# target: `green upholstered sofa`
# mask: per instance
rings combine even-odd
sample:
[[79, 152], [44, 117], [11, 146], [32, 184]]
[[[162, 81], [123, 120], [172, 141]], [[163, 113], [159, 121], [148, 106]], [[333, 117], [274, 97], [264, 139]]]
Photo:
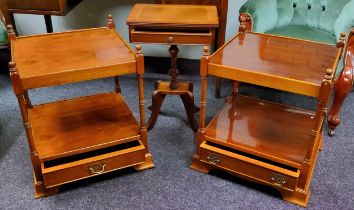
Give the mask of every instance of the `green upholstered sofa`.
[[354, 43], [353, 39], [354, 27], [354, 0], [248, 0], [240, 9], [240, 30], [252, 31], [277, 35], [286, 36], [326, 43], [335, 44], [340, 36], [341, 32], [346, 32], [348, 36], [347, 45], [343, 58], [337, 70], [335, 83], [334, 98], [328, 119], [329, 130], [329, 134], [333, 136], [335, 128], [340, 124], [338, 114], [341, 106], [344, 100], [349, 93], [352, 87], [354, 70]]
[[8, 37], [6, 28], [3, 22], [0, 21], [0, 46], [6, 46], [7, 48], [8, 41]]

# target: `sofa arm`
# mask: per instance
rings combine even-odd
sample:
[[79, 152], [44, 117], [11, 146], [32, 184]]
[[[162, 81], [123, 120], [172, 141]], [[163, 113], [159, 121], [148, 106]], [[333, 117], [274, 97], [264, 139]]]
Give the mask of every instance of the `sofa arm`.
[[248, 0], [240, 9], [240, 14], [245, 13], [250, 15], [252, 19], [252, 31], [258, 32], [262, 33], [271, 29], [276, 25], [278, 17], [277, 6], [277, 0]]
[[334, 27], [334, 32], [337, 39], [338, 40], [341, 32], [346, 32], [346, 33], [350, 32], [351, 29], [354, 28], [354, 18], [353, 14], [354, 8], [354, 1], [349, 1], [343, 8], [339, 16], [335, 22]]

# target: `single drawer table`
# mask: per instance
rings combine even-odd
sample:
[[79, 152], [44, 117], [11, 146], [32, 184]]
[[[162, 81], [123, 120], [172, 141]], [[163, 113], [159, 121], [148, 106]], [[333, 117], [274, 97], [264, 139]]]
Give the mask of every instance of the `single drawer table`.
[[[12, 62], [10, 62], [10, 73], [15, 94], [17, 95], [30, 149], [30, 156], [33, 167], [35, 196], [36, 198], [56, 193], [61, 185], [77, 180], [102, 174], [119, 169], [132, 166], [137, 170], [150, 168], [154, 166], [147, 146], [147, 131], [144, 120], [144, 104], [143, 83], [144, 63], [141, 47], [137, 47], [137, 52], [132, 51], [115, 30], [112, 16], [108, 17], [108, 27], [24, 37], [16, 37], [12, 27], [9, 27], [9, 37], [11, 41]], [[115, 77], [115, 91], [88, 96], [36, 105], [32, 105], [27, 90], [102, 78]], [[118, 75], [137, 74], [138, 80], [139, 94], [140, 123], [136, 121], [121, 93]]]
[[[202, 88], [200, 111], [200, 126], [197, 136], [197, 151], [193, 157], [191, 168], [206, 173], [213, 169], [221, 169], [249, 180], [274, 187], [282, 193], [283, 199], [303, 206], [307, 205], [310, 193], [309, 189], [312, 175], [323, 137], [322, 130], [326, 116], [327, 104], [333, 84], [333, 79], [343, 48], [345, 38], [343, 34], [337, 46], [275, 36], [248, 32], [241, 32], [211, 56], [207, 55], [209, 50], [205, 49], [201, 64]], [[315, 111], [290, 106], [245, 96], [238, 93], [238, 81], [317, 98], [318, 104]], [[207, 79], [208, 75], [234, 80], [232, 95], [227, 99], [225, 104], [206, 127], [205, 125], [206, 93]]]
[[184, 104], [189, 123], [193, 131], [197, 132], [198, 126], [193, 114], [200, 110], [194, 105], [193, 86], [192, 82], [177, 82], [176, 80], [179, 74], [177, 67], [177, 58], [179, 51], [177, 45], [213, 45], [215, 37], [215, 31], [218, 26], [218, 17], [217, 8], [213, 6], [187, 5], [171, 5], [149, 4], [136, 4], [133, 8], [127, 19], [127, 23], [129, 27], [130, 42], [135, 43], [145, 43], [171, 45], [169, 49], [171, 60], [171, 66], [168, 73], [171, 77], [171, 82], [156, 81], [155, 90], [152, 97], [152, 106], [149, 108], [153, 111], [147, 124], [150, 131], [153, 128], [157, 120], [162, 103], [167, 94], [178, 95], [180, 96]]

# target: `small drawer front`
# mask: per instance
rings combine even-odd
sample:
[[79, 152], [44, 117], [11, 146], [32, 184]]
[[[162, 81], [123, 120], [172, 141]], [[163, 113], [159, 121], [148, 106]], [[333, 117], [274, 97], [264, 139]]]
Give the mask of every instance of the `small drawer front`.
[[211, 31], [203, 33], [201, 32], [168, 32], [148, 31], [138, 30], [132, 29], [130, 35], [130, 41], [133, 43], [150, 43], [167, 44], [171, 45], [186, 44], [204, 45], [208, 45], [212, 44], [213, 38], [212, 32]]
[[45, 169], [45, 164], [42, 163], [42, 171], [44, 182], [46, 187], [51, 187], [78, 180], [88, 177], [99, 175], [104, 173], [123, 168], [131, 166], [144, 162], [145, 158], [145, 148], [139, 140], [140, 145], [125, 149], [89, 158], [51, 167]]
[[214, 146], [209, 145], [205, 142], [203, 142], [200, 147], [200, 157], [201, 161], [214, 165], [217, 167], [231, 171], [242, 175], [256, 180], [265, 183], [292, 190], [295, 190], [299, 176], [300, 170], [294, 171], [290, 170], [254, 159], [249, 157], [234, 153]]
[[58, 0], [45, 0], [47, 1], [39, 0], [30, 0], [32, 1], [24, 0], [12, 0], [8, 1], [8, 7], [11, 11], [11, 9], [26, 10], [33, 10], [52, 11], [60, 11], [59, 2], [62, 2]]

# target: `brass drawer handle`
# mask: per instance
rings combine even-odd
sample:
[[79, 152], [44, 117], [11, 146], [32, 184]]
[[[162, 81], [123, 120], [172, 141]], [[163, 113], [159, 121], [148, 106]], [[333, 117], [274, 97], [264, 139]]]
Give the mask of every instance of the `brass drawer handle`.
[[88, 166], [88, 170], [90, 175], [94, 175], [101, 174], [105, 171], [105, 168], [106, 164], [104, 163], [98, 163], [96, 164], [95, 164]]
[[281, 187], [285, 184], [287, 183], [287, 177], [283, 175], [276, 173], [272, 173], [271, 175], [271, 179], [274, 183], [275, 184]]
[[207, 157], [208, 160], [210, 164], [216, 165], [220, 163], [221, 161], [220, 157], [216, 154], [214, 153], [209, 153]]
[[168, 38], [169, 43], [172, 43], [174, 40], [175, 39], [171, 36], [169, 37]]

